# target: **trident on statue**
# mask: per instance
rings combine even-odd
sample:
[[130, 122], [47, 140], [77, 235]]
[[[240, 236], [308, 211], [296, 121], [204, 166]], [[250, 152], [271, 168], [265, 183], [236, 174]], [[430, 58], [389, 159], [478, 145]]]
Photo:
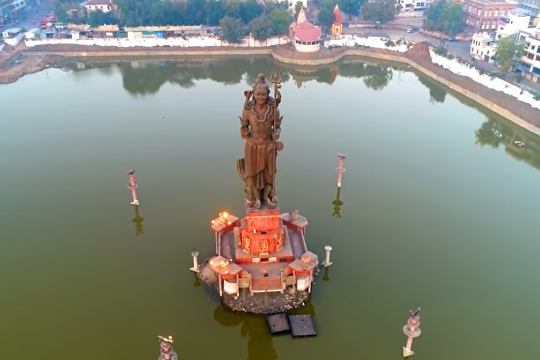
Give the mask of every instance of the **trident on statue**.
[[[281, 94], [279, 90], [281, 87], [281, 78], [276, 72], [272, 72], [271, 81], [274, 85], [274, 92], [273, 115], [273, 128], [272, 135], [274, 143], [274, 164], [277, 164], [277, 151], [282, 150], [284, 144], [274, 139], [274, 134], [277, 128], [277, 124], [278, 120], [281, 121], [282, 117], [278, 119], [277, 114], [277, 110], [279, 105], [281, 101]], [[275, 169], [273, 173], [273, 190], [272, 188], [273, 196], [273, 200], [275, 203], [276, 192]]]
[[407, 358], [415, 354], [413, 350], [412, 352], [412, 347], [413, 339], [421, 335], [420, 322], [420, 306], [415, 311], [411, 311], [406, 324], [404, 325], [403, 330], [404, 334], [407, 335], [407, 342], [405, 347], [403, 347], [403, 357]]

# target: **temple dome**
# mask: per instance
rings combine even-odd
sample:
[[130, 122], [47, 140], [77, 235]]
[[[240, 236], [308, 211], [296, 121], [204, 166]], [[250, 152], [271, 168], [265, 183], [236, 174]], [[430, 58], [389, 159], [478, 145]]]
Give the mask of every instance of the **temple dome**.
[[304, 9], [301, 9], [298, 15], [296, 22], [292, 24], [291, 29], [291, 34], [295, 44], [295, 48], [299, 51], [304, 52], [314, 52], [319, 50], [322, 32], [320, 27], [316, 26], [309, 22], [305, 13]]

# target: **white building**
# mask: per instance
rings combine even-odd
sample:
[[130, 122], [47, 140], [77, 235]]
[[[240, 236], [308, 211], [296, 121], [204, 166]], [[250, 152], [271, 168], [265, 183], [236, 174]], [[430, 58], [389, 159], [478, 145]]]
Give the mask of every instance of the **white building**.
[[12, 3], [12, 10], [15, 11], [19, 11], [26, 7], [26, 1], [24, 0], [14, 0]]
[[510, 12], [506, 18], [501, 18], [498, 23], [496, 34], [496, 39], [498, 40], [502, 38], [510, 36], [516, 34], [521, 31], [529, 29], [530, 17], [521, 11], [514, 10]]
[[419, 10], [424, 9], [429, 6], [433, 3], [433, 0], [399, 0], [399, 4], [401, 5], [401, 11], [408, 11]]
[[25, 33], [25, 39], [28, 40], [36, 40], [41, 38], [41, 30], [38, 28], [33, 28], [31, 29]]
[[535, 82], [540, 83], [540, 26], [525, 31], [521, 31], [519, 35], [520, 39], [525, 42], [525, 52], [523, 56], [520, 60], [517, 67], [523, 71], [525, 78]]
[[22, 39], [24, 38], [25, 32], [23, 29], [19, 28], [11, 28], [3, 31], [2, 34], [5, 43], [11, 46], [15, 46], [19, 44]]
[[496, 40], [488, 33], [482, 32], [484, 33], [474, 33], [471, 43], [470, 53], [472, 57], [478, 60], [489, 62], [493, 62], [493, 57], [496, 51]]
[[84, 1], [83, 5], [89, 12], [94, 11], [101, 11], [105, 13], [113, 11], [115, 8], [115, 6], [111, 0], [89, 0], [85, 2]]

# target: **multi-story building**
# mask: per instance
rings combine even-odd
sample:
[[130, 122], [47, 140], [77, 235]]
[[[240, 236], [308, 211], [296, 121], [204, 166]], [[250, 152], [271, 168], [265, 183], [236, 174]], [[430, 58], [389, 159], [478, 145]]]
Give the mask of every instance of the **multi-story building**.
[[89, 12], [94, 11], [100, 11], [104, 13], [110, 12], [116, 9], [115, 5], [114, 4], [111, 0], [87, 0], [87, 1], [83, 3], [83, 5]]
[[510, 12], [508, 16], [500, 19], [498, 25], [496, 32], [496, 39], [498, 40], [502, 38], [516, 34], [521, 31], [529, 29], [530, 16], [526, 15], [518, 9], [517, 9]]
[[521, 41], [524, 41], [525, 45], [525, 50], [524, 54], [518, 63], [518, 69], [523, 71], [525, 78], [535, 82], [540, 83], [540, 26], [529, 30], [520, 31], [519, 36]]
[[470, 50], [470, 53], [472, 57], [478, 60], [484, 61], [492, 63], [496, 50], [496, 41], [492, 34], [484, 32], [480, 33], [475, 33], [472, 38]]
[[539, 17], [540, 15], [540, 0], [519, 0], [519, 8], [525, 11], [527, 15], [528, 15], [532, 17]]
[[13, 11], [17, 12], [25, 8], [26, 6], [26, 1], [24, 0], [13, 0], [12, 3], [12, 5]]
[[496, 30], [500, 19], [509, 15], [509, 12], [517, 7], [517, 3], [513, 2], [508, 2], [500, 0], [465, 0], [463, 4], [463, 10], [466, 16], [466, 28], [472, 32], [487, 32]]

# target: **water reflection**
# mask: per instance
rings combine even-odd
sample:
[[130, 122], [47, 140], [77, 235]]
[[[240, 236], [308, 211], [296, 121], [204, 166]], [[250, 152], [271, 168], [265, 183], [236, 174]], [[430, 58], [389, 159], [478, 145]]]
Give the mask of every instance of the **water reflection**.
[[332, 216], [336, 217], [341, 218], [341, 213], [340, 213], [343, 202], [340, 198], [341, 194], [341, 187], [336, 187], [337, 189], [336, 195], [336, 199], [332, 201], [333, 209]]
[[330, 281], [329, 272], [329, 268], [331, 267], [326, 267], [324, 268], [323, 277], [323, 281]]
[[234, 312], [220, 304], [214, 311], [213, 315], [215, 320], [222, 325], [227, 327], [236, 326], [240, 326], [240, 333], [242, 337], [248, 337], [248, 347], [247, 360], [274, 360], [278, 358], [277, 353], [273, 345], [273, 339], [268, 330], [265, 317], [261, 315]]
[[489, 118], [476, 132], [476, 142], [482, 146], [486, 145], [496, 148], [500, 146], [504, 146], [506, 152], [515, 158], [524, 161], [540, 170], [540, 139], [535, 135], [524, 129], [518, 127], [502, 119]]
[[[389, 65], [377, 64], [368, 64], [358, 61], [348, 61], [320, 67], [310, 67], [292, 66], [276, 63], [270, 58], [265, 56], [247, 59], [243, 58], [228, 58], [222, 59], [216, 58], [198, 59], [192, 58], [180, 61], [137, 60], [120, 62], [115, 64], [122, 76], [123, 87], [132, 95], [143, 95], [157, 93], [162, 86], [167, 83], [187, 88], [193, 87], [197, 80], [209, 79], [226, 85], [237, 84], [243, 81], [252, 84], [259, 73], [264, 72], [269, 73], [273, 71], [281, 75], [283, 84], [291, 80], [299, 87], [310, 81], [315, 81], [320, 83], [333, 84], [338, 76], [350, 78], [361, 78], [367, 87], [374, 90], [381, 90], [389, 84], [393, 77], [393, 68]], [[79, 72], [94, 68], [107, 75], [111, 74], [113, 65], [108, 62], [100, 62], [84, 63], [78, 62], [64, 64], [64, 69], [68, 71]]]
[[138, 206], [131, 206], [134, 210], [134, 217], [132, 218], [132, 222], [135, 229], [135, 235], [138, 236], [144, 233], [144, 226], [143, 221], [144, 223], [144, 218], [140, 215], [139, 210], [140, 205]]
[[194, 280], [193, 285], [193, 287], [199, 287], [203, 284], [202, 283], [197, 273], [194, 272], [193, 275]]
[[[247, 313], [235, 312], [227, 308], [222, 304], [220, 304], [214, 311], [213, 316], [216, 321], [220, 324], [227, 327], [233, 327], [240, 326], [240, 333], [242, 337], [248, 337], [248, 345], [247, 360], [276, 360], [278, 356], [273, 344], [273, 338], [269, 331], [265, 316]], [[293, 315], [307, 314], [315, 316], [315, 307], [309, 299], [302, 307], [290, 311], [287, 313]]]
[[430, 99], [430, 103], [444, 103], [447, 93], [447, 91], [443, 87], [434, 81], [424, 76], [417, 75], [418, 80], [429, 89]]

